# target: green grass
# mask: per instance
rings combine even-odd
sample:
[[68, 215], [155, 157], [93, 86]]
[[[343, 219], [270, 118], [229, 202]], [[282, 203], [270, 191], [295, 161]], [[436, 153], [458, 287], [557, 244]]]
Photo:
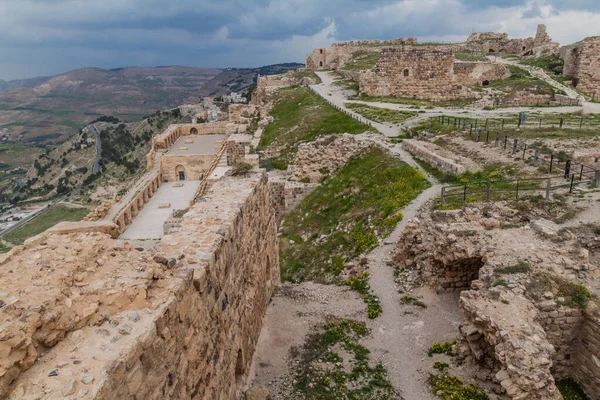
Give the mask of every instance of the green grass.
[[298, 398], [318, 400], [337, 400], [341, 399], [352, 400], [402, 400], [401, 396], [396, 392], [388, 379], [386, 369], [380, 364], [373, 365], [370, 361], [370, 351], [358, 342], [370, 332], [364, 323], [342, 319], [328, 322], [314, 333], [310, 333], [307, 340], [302, 347], [293, 347], [290, 353], [295, 363], [294, 391]]
[[471, 104], [476, 100], [475, 98], [467, 99], [445, 100], [436, 102], [432, 101], [401, 97], [392, 97], [370, 96], [363, 94], [361, 96], [349, 97], [349, 99], [355, 100], [359, 100], [367, 102], [376, 102], [396, 104], [403, 104], [412, 106], [416, 108], [421, 107], [431, 108], [438, 107], [450, 107], [461, 108]]
[[33, 219], [29, 221], [22, 226], [9, 233], [3, 237], [4, 240], [15, 245], [20, 245], [24, 243], [24, 241], [45, 231], [60, 222], [67, 221], [81, 221], [90, 211], [86, 208], [71, 208], [61, 205], [57, 205], [45, 211]]
[[344, 267], [344, 263], [375, 247], [380, 239], [386, 237], [403, 217], [398, 211], [430, 185], [420, 172], [394, 157], [383, 149], [375, 148], [359, 156], [353, 158], [332, 177], [326, 180], [284, 219], [282, 230], [282, 238], [280, 248], [281, 272], [282, 280], [295, 282], [311, 280], [323, 283], [337, 282], [337, 277]]
[[359, 293], [367, 305], [367, 314], [370, 319], [376, 318], [382, 313], [382, 309], [377, 296], [372, 293], [369, 283], [369, 273], [367, 272], [360, 275], [350, 279], [344, 281], [344, 285], [348, 286]]
[[518, 263], [517, 264], [505, 267], [500, 268], [495, 270], [496, 273], [501, 274], [509, 274], [526, 273], [530, 271], [531, 271], [531, 267], [529, 263], [527, 262], [522, 261]]
[[464, 61], [472, 61], [470, 62], [479, 61], [489, 61], [486, 56], [478, 52], [468, 51], [456, 51], [455, 53], [454, 51], [454, 56], [457, 60]]
[[590, 400], [581, 387], [577, 382], [570, 378], [566, 379], [556, 379], [556, 385], [564, 399], [565, 400]]
[[546, 82], [538, 78], [533, 77], [530, 73], [523, 69], [512, 65], [507, 65], [512, 74], [509, 78], [491, 81], [489, 87], [501, 90], [507, 93], [508, 97], [515, 95], [516, 92], [526, 90], [538, 94], [545, 94], [549, 95], [560, 94], [566, 94], [563, 92], [556, 89]]
[[5, 253], [9, 251], [10, 251], [11, 247], [8, 246], [1, 242], [0, 243], [0, 253]]
[[321, 81], [314, 71], [294, 71], [288, 73], [293, 77], [297, 79], [308, 78], [314, 79], [316, 82], [320, 83]]
[[546, 72], [552, 77], [558, 76], [562, 75], [562, 69], [564, 64], [559, 55], [548, 55], [541, 57], [519, 61], [521, 65], [522, 64], [537, 67], [542, 69]]
[[343, 70], [356, 71], [370, 70], [376, 65], [379, 60], [380, 56], [380, 52], [370, 52], [362, 50], [353, 53], [351, 57], [344, 67], [342, 67]]
[[401, 111], [375, 107], [358, 103], [346, 103], [344, 106], [356, 112], [366, 118], [373, 121], [381, 123], [391, 123], [398, 124], [402, 123], [408, 119], [415, 117], [418, 113], [409, 111]]
[[270, 146], [281, 147], [280, 158], [286, 162], [290, 161], [300, 143], [312, 141], [323, 135], [348, 133], [357, 134], [368, 131], [375, 132], [373, 128], [355, 120], [346, 114], [329, 105], [324, 99], [303, 87], [295, 86], [278, 90], [274, 95], [275, 104], [271, 114], [273, 122], [266, 126], [258, 149], [263, 150]]
[[457, 377], [447, 375], [444, 371], [440, 373], [430, 374], [429, 381], [433, 393], [444, 400], [488, 400], [489, 398], [484, 392], [474, 385], [466, 385]]
[[432, 345], [428, 350], [428, 356], [431, 357], [435, 354], [440, 354], [453, 355], [452, 350], [452, 346], [458, 341], [454, 340], [453, 341], [447, 342], [437, 342]]
[[0, 154], [4, 153], [5, 152], [18, 153], [22, 153], [27, 151], [31, 149], [31, 147], [22, 145], [14, 144], [0, 144]]

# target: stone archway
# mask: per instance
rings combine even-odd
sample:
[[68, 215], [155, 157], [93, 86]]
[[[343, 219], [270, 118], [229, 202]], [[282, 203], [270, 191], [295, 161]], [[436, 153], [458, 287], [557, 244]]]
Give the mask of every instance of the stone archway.
[[176, 180], [181, 181], [185, 181], [185, 169], [182, 165], [178, 165], [175, 169], [175, 172]]
[[194, 127], [190, 129], [190, 135], [198, 135], [198, 130]]
[[488, 80], [484, 80], [482, 83], [483, 86], [488, 86], [490, 85], [490, 81]]

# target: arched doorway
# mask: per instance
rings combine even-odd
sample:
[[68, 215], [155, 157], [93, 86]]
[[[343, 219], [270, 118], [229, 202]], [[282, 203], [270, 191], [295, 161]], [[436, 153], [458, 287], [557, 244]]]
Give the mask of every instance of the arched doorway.
[[404, 69], [403, 71], [403, 75], [404, 77], [408, 77], [410, 73], [409, 70], [410, 69]]
[[319, 63], [320, 68], [321, 67], [323, 67], [323, 63], [321, 60]]
[[489, 80], [484, 80], [482, 83], [483, 86], [489, 86], [490, 82]]
[[191, 128], [190, 133], [190, 135], [196, 135], [198, 134], [198, 130], [195, 128]]
[[179, 165], [176, 168], [175, 172], [176, 174], [176, 180], [181, 181], [185, 181], [185, 169], [183, 166]]

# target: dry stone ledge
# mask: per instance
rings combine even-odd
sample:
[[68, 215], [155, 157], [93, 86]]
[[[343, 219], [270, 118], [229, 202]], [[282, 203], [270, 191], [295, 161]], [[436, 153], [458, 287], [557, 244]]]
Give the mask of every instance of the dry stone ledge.
[[402, 142], [402, 147], [407, 151], [416, 157], [434, 166], [442, 172], [460, 175], [466, 171], [465, 167], [447, 158], [443, 157], [428, 149], [424, 143], [414, 139], [404, 139]]
[[205, 197], [183, 216], [181, 225], [163, 239], [158, 250], [138, 251], [125, 242], [97, 232], [89, 233], [49, 234], [39, 240], [20, 247], [0, 264], [0, 278], [3, 283], [0, 293], [0, 398], [23, 399], [52, 399], [75, 398], [90, 399], [235, 398], [240, 396], [269, 299], [278, 276], [278, 251], [275, 213], [270, 204], [269, 190], [265, 173], [252, 173], [243, 178], [225, 177], [214, 184]]

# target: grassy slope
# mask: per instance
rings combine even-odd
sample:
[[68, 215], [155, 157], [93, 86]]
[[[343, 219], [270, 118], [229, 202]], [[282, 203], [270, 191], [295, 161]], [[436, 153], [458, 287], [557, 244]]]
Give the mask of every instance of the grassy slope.
[[325, 100], [306, 88], [298, 86], [280, 89], [274, 96], [275, 105], [271, 113], [274, 121], [266, 126], [258, 149], [264, 149], [270, 146], [282, 147], [280, 156], [284, 161], [289, 161], [290, 156], [294, 153], [301, 142], [310, 142], [323, 135], [348, 133], [357, 134], [374, 130], [370, 127], [353, 119], [346, 114], [339, 111], [327, 104]]
[[505, 79], [492, 81], [490, 83], [490, 87], [504, 91], [510, 96], [512, 96], [518, 91], [527, 90], [537, 94], [546, 94], [550, 95], [559, 94], [564, 94], [564, 92], [556, 89], [546, 82], [538, 78], [533, 77], [524, 69], [511, 65], [507, 66], [512, 74], [510, 77]]
[[369, 52], [361, 50], [353, 53], [348, 63], [341, 69], [351, 71], [357, 71], [370, 70], [376, 65], [379, 60], [381, 53], [377, 52]]
[[357, 103], [346, 103], [345, 106], [370, 120], [382, 123], [388, 122], [397, 124], [405, 121], [417, 115], [417, 113], [408, 111], [402, 111], [380, 108]]
[[52, 227], [58, 223], [64, 221], [79, 221], [85, 217], [89, 212], [89, 209], [85, 208], [71, 208], [61, 205], [57, 205], [39, 215], [19, 228], [5, 235], [2, 239], [15, 245], [23, 244], [24, 241], [29, 238], [37, 235]]
[[391, 232], [402, 217], [398, 210], [405, 206], [429, 185], [421, 173], [390, 155], [382, 149], [373, 149], [359, 157], [353, 159], [303, 201], [285, 220], [282, 231], [283, 235], [280, 248], [282, 273], [282, 280], [294, 281], [313, 280], [319, 282], [335, 282], [345, 263], [377, 245], [378, 239], [385, 237]]

